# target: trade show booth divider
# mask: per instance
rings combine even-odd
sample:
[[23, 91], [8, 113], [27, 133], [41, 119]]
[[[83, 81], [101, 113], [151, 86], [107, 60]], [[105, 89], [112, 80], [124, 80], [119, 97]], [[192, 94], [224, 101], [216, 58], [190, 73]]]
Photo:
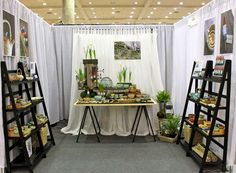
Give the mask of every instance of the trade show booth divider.
[[[189, 84], [192, 67], [195, 60], [198, 61], [200, 60], [206, 62], [207, 60], [211, 60], [215, 61], [216, 56], [222, 55], [227, 59], [232, 59], [232, 69], [231, 92], [230, 119], [228, 155], [228, 164], [231, 165], [235, 164], [236, 140], [236, 121], [235, 115], [236, 109], [236, 94], [235, 90], [236, 86], [236, 63], [235, 59], [236, 45], [235, 47], [236, 39], [236, 28], [235, 24], [236, 18], [236, 0], [213, 0], [213, 1], [187, 17], [175, 24], [174, 25], [173, 66], [172, 99], [176, 114], [177, 113], [182, 115], [187, 91]], [[212, 25], [214, 25], [214, 46], [209, 52], [207, 42], [207, 37]], [[228, 40], [229, 49], [226, 51], [221, 43], [223, 39], [223, 30], [227, 30], [229, 36], [231, 40]], [[214, 146], [214, 151], [221, 154], [218, 147]], [[192, 108], [188, 109], [188, 113], [193, 113], [193, 104]], [[228, 29], [223, 29], [226, 22]]]

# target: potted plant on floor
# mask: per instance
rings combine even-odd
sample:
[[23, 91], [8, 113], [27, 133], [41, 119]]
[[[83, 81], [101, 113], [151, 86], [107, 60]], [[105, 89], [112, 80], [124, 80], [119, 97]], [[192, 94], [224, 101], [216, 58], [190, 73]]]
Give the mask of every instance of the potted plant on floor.
[[178, 129], [180, 121], [180, 117], [177, 115], [168, 115], [167, 118], [162, 120], [160, 124], [160, 132], [159, 130], [158, 136], [161, 141], [173, 143], [176, 142], [178, 135]]
[[156, 99], [159, 104], [159, 112], [157, 114], [158, 118], [165, 118], [165, 113], [166, 115], [165, 111], [165, 107], [166, 103], [170, 101], [171, 99], [171, 95], [168, 91], [164, 90], [160, 91], [159, 91], [156, 96]]

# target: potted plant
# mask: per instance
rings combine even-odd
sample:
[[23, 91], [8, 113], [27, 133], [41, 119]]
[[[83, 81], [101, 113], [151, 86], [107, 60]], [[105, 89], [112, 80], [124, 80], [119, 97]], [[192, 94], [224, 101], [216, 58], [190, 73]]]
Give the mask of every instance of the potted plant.
[[168, 115], [166, 119], [162, 119], [162, 121], [160, 123], [160, 130], [158, 134], [158, 136], [161, 141], [174, 143], [175, 142], [176, 142], [178, 134], [178, 129], [180, 121], [180, 117], [177, 115]]
[[105, 87], [102, 83], [98, 83], [98, 87], [99, 95], [104, 96], [105, 94]]
[[158, 117], [161, 118], [165, 118], [165, 107], [166, 103], [170, 101], [171, 99], [171, 95], [168, 91], [164, 90], [160, 91], [159, 91], [156, 96], [156, 99], [159, 104], [159, 112], [157, 114]]
[[76, 81], [77, 79], [79, 89], [83, 88], [84, 86], [85, 80], [85, 76], [82, 70], [80, 68], [79, 71], [76, 71]]

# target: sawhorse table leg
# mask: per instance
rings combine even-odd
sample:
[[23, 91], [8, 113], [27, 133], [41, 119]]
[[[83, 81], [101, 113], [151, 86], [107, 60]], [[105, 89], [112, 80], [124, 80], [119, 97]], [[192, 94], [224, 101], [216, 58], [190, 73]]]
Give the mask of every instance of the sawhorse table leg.
[[[100, 140], [98, 135], [101, 131], [100, 126], [98, 122], [98, 120], [93, 107], [91, 105], [91, 109], [89, 106], [86, 106], [84, 112], [80, 126], [76, 141], [78, 143], [81, 131], [84, 126], [84, 125], [88, 111], [89, 111], [89, 112], [92, 122], [96, 135], [98, 142], [100, 142]], [[99, 129], [97, 132], [96, 125], [97, 123], [97, 125]], [[91, 110], [92, 107], [92, 112]], [[96, 121], [96, 124], [95, 123]]]
[[[153, 129], [150, 118], [148, 114], [148, 112], [146, 106], [138, 106], [138, 107], [134, 121], [132, 126], [131, 133], [132, 133], [135, 127], [134, 138], [133, 136], [133, 141], [134, 143], [137, 132], [140, 121], [142, 114], [143, 110], [146, 118], [146, 119], [148, 127], [149, 128], [150, 126], [151, 132], [152, 137], [153, 136], [155, 142], [156, 140], [155, 135]], [[136, 122], [136, 120], [137, 121], [137, 125]], [[135, 125], [136, 124], [136, 127]]]

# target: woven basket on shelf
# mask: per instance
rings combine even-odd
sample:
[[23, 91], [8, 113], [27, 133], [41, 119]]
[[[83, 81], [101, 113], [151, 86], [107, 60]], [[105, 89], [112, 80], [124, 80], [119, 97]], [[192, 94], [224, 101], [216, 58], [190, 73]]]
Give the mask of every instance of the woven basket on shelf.
[[[44, 128], [43, 126], [40, 130], [40, 134], [42, 141], [43, 146], [45, 146], [47, 142], [48, 138], [47, 140], [48, 132], [48, 128], [46, 125]], [[39, 147], [39, 144], [38, 139], [36, 133], [34, 136], [33, 134], [32, 140], [32, 144], [33, 148], [35, 148]]]
[[[185, 142], [189, 143], [191, 137], [192, 129], [190, 127], [185, 124], [184, 127], [184, 138]], [[195, 132], [195, 136], [193, 140], [193, 145], [196, 145], [197, 143], [201, 143], [203, 138], [201, 134], [199, 132]]]

